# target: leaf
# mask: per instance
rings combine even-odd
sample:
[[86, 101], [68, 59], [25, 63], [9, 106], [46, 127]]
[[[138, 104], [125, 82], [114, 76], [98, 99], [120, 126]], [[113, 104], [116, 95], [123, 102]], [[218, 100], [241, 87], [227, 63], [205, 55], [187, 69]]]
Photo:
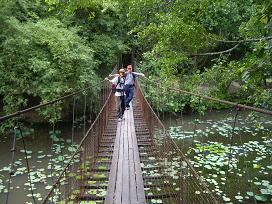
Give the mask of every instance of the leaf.
[[265, 201], [263, 202], [267, 201], [267, 196], [265, 195], [255, 195], [255, 199], [259, 201]]
[[245, 193], [249, 196], [254, 196], [254, 193], [252, 192], [247, 192]]

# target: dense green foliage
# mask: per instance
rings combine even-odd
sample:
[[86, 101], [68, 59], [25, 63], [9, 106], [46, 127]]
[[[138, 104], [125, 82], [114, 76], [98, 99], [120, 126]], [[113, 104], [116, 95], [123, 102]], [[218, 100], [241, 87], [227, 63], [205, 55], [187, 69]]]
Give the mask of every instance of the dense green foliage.
[[[115, 24], [120, 21], [111, 18], [118, 18], [108, 7], [104, 7], [96, 2], [83, 9], [75, 8], [73, 16], [70, 12], [63, 12], [63, 8], [57, 8], [51, 7], [52, 3], [39, 0], [32, 1], [28, 0], [14, 1], [1, 1], [0, 16], [1, 23], [0, 28], [0, 74], [1, 78], [0, 87], [0, 94], [3, 98], [4, 109], [4, 113], [10, 113], [32, 104], [29, 100], [34, 97], [38, 98], [42, 102], [49, 101], [81, 88], [91, 86], [95, 99], [99, 86], [98, 84], [104, 76], [110, 72], [116, 63], [118, 55], [128, 49], [123, 42], [118, 36], [118, 31]], [[42, 111], [43, 115], [51, 117], [50, 108]]]
[[[137, 34], [137, 40], [136, 44], [140, 51], [141, 65], [142, 71], [147, 72], [151, 80], [157, 81], [160, 80], [164, 87], [166, 85], [177, 87], [178, 86], [189, 91], [203, 93], [218, 98], [245, 103], [252, 104], [261, 107], [268, 108], [272, 108], [271, 90], [270, 92], [272, 72], [271, 49], [272, 40], [259, 40], [251, 41], [246, 39], [255, 39], [267, 37], [272, 35], [272, 14], [271, 7], [272, 3], [268, 1], [259, 2], [254, 0], [243, 2], [235, 0], [228, 1], [224, 0], [210, 1], [212, 0], [197, 1], [193, 0], [185, 1], [166, 1], [160, 2], [151, 0], [146, 2], [138, 1], [128, 1], [131, 7], [129, 15], [131, 19], [129, 19], [132, 24], [136, 25], [130, 33]], [[176, 100], [169, 102], [169, 106], [163, 110], [175, 111], [180, 110], [179, 106], [183, 106], [188, 105], [192, 106], [191, 100], [182, 100], [181, 105]], [[235, 91], [229, 91], [234, 83], [239, 84]], [[213, 53], [231, 49], [229, 52], [214, 55]], [[161, 104], [155, 97], [152, 96], [154, 103]], [[137, 16], [136, 14], [146, 12], [146, 15]], [[238, 40], [246, 40], [238, 44]], [[165, 94], [168, 95], [169, 90], [168, 88]], [[174, 93], [170, 93], [173, 98]], [[228, 42], [231, 40], [235, 42]]]
[[[1, 22], [0, 29], [0, 64], [1, 84], [0, 93], [3, 97], [5, 114], [21, 108], [27, 104], [28, 96], [37, 96], [44, 102], [88, 85], [97, 83], [102, 77], [109, 73], [121, 54], [127, 52], [134, 53], [138, 61], [140, 69], [149, 77], [149, 81], [159, 81], [161, 86], [148, 85], [148, 95], [157, 109], [178, 112], [186, 106], [196, 107], [197, 98], [185, 96], [181, 97], [173, 92], [169, 92], [168, 86], [206, 94], [215, 97], [254, 105], [266, 108], [272, 108], [272, 102], [270, 89], [272, 73], [271, 50], [272, 43], [271, 39], [255, 40], [247, 40], [267, 37], [272, 35], [271, 1], [263, 1], [251, 0], [244, 2], [236, 0], [214, 0], [162, 1], [153, 0], [141, 1], [124, 0], [106, 1], [90, 0], [70, 1], [46, 0], [14, 0], [10, 1], [1, 1], [0, 18]], [[235, 91], [231, 91], [232, 85], [236, 83]], [[205, 109], [206, 104], [202, 103], [201, 110]], [[157, 94], [164, 92], [164, 98]], [[222, 54], [213, 54], [216, 51]]]

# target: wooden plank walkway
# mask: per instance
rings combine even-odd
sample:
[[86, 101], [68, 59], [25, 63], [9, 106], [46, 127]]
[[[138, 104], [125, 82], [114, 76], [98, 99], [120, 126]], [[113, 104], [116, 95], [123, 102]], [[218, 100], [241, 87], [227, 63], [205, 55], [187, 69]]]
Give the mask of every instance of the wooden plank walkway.
[[105, 204], [145, 204], [146, 202], [144, 190], [143, 178], [140, 164], [140, 160], [134, 122], [133, 112], [132, 107], [130, 110], [126, 110], [124, 116], [125, 120], [118, 122], [116, 136], [112, 161], [110, 172], [109, 186], [108, 186], [106, 199], [105, 200]]

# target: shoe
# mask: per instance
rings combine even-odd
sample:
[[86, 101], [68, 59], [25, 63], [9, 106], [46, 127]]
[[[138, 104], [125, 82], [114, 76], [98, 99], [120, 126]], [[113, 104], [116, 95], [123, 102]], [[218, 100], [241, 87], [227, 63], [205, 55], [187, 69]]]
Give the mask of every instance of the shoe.
[[118, 122], [121, 122], [122, 120], [122, 118], [118, 118]]
[[131, 108], [127, 107], [126, 106], [126, 110], [129, 110]]

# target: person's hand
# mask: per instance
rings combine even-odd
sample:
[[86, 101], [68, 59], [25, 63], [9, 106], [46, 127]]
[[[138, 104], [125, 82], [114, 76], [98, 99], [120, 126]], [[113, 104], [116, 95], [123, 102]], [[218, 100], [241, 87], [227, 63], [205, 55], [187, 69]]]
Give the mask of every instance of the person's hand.
[[142, 75], [145, 79], [146, 78], [145, 74], [142, 73]]
[[110, 81], [109, 80], [106, 76], [105, 79], [104, 80]]

